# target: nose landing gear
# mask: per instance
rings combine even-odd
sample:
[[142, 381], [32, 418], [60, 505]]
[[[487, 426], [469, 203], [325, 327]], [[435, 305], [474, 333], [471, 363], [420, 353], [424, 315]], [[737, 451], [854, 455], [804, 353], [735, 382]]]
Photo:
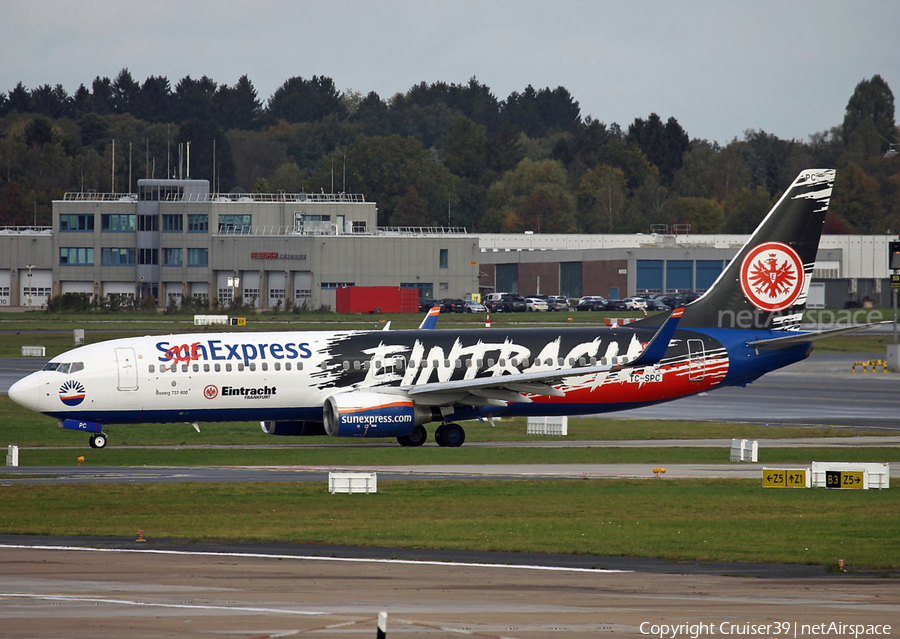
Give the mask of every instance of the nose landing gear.
[[89, 441], [91, 448], [101, 449], [106, 447], [108, 438], [106, 434], [102, 432], [92, 434]]

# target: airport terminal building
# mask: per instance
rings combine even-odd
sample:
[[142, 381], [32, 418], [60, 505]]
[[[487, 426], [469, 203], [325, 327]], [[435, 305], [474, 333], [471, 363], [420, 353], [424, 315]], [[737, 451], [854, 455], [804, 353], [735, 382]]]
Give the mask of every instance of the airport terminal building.
[[43, 306], [51, 296], [69, 293], [87, 293], [94, 297], [117, 295], [130, 300], [153, 296], [162, 308], [190, 296], [227, 306], [237, 297], [258, 308], [335, 307], [335, 290], [345, 285], [418, 287], [423, 297], [467, 297], [478, 292], [478, 239], [462, 230], [377, 227], [377, 205], [358, 194], [211, 194], [207, 180], [138, 180], [138, 194], [69, 193], [53, 204], [53, 228], [0, 230], [0, 306]]
[[[211, 194], [207, 180], [147, 180], [139, 180], [137, 194], [69, 193], [53, 203], [53, 227], [0, 229], [0, 307], [42, 307], [50, 297], [67, 293], [86, 293], [97, 299], [117, 294], [122, 302], [153, 297], [161, 308], [191, 296], [227, 307], [236, 297], [257, 308], [335, 307], [336, 289], [345, 286], [399, 286], [419, 289], [421, 299], [462, 298], [493, 292], [564, 295], [571, 298], [596, 294], [612, 299], [641, 294], [707, 290], [748, 236], [671, 233], [609, 235], [469, 234], [462, 229], [377, 227], [377, 206], [360, 194], [287, 193], [265, 194]], [[823, 236], [810, 293], [810, 305], [840, 308], [848, 304], [890, 306], [887, 259], [888, 236]]]

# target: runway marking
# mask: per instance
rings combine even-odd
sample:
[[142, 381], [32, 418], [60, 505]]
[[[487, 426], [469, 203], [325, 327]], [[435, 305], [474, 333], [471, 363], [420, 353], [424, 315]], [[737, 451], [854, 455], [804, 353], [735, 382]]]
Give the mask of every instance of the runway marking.
[[286, 609], [231, 606], [218, 606], [212, 605], [156, 603], [132, 600], [112, 599], [93, 597], [83, 597], [71, 595], [54, 595], [30, 593], [0, 593], [0, 599], [9, 598], [32, 599], [51, 601], [122, 605], [127, 606], [206, 610], [214, 611], [245, 612], [268, 614], [280, 614], [310, 616], [327, 615], [331, 613], [317, 611], [301, 611]]
[[287, 559], [330, 562], [361, 563], [373, 563], [403, 565], [490, 568], [497, 568], [557, 572], [565, 572], [595, 574], [606, 573], [632, 573], [632, 570], [527, 565], [519, 564], [500, 564], [465, 562], [416, 560], [365, 558], [331, 557], [296, 555], [280, 555], [276, 554], [202, 551], [189, 551], [150, 549], [99, 548], [72, 546], [53, 546], [6, 544], [0, 544], [0, 548], [36, 550], [58, 550], [92, 552], [151, 554], [180, 556], [227, 557], [269, 559]]

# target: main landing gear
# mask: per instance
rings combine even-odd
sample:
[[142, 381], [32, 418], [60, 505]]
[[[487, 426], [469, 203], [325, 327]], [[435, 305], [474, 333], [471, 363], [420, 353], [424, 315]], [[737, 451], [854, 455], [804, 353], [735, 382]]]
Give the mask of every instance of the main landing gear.
[[440, 426], [435, 430], [434, 437], [439, 446], [446, 447], [460, 447], [465, 441], [466, 436], [464, 430], [459, 424], [453, 423], [447, 423]]
[[108, 438], [106, 434], [102, 432], [99, 432], [91, 435], [89, 442], [92, 448], [101, 449], [106, 447]]
[[[435, 431], [434, 436], [435, 442], [442, 447], [460, 447], [465, 441], [466, 436], [464, 429], [458, 424], [450, 423], [440, 425]], [[403, 446], [412, 447], [418, 447], [425, 443], [427, 439], [427, 431], [423, 426], [419, 425], [415, 427], [410, 435], [397, 437], [397, 441]]]

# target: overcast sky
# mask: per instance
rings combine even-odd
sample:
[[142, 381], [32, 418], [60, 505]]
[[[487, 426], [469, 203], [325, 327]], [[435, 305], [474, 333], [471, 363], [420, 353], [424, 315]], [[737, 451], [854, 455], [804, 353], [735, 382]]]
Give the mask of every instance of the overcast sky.
[[527, 87], [565, 87], [580, 104], [582, 116], [624, 126], [655, 111], [664, 120], [674, 116], [691, 137], [726, 142], [750, 129], [761, 129], [783, 138], [807, 139], [809, 135], [840, 124], [848, 100], [858, 82], [880, 73], [897, 96], [900, 86], [900, 0], [684, 1], [516, 0], [253, 0], [143, 1], [125, 0], [0, 0], [0, 92], [8, 92], [21, 80], [29, 90], [43, 84], [62, 84], [70, 94], [99, 75], [113, 79], [125, 67], [140, 84], [150, 75], [167, 76], [173, 88], [185, 75], [233, 85], [241, 75], [248, 74], [264, 103], [288, 77], [330, 76], [340, 90], [376, 91], [384, 100], [420, 82], [465, 83], [474, 76], [500, 99]]

